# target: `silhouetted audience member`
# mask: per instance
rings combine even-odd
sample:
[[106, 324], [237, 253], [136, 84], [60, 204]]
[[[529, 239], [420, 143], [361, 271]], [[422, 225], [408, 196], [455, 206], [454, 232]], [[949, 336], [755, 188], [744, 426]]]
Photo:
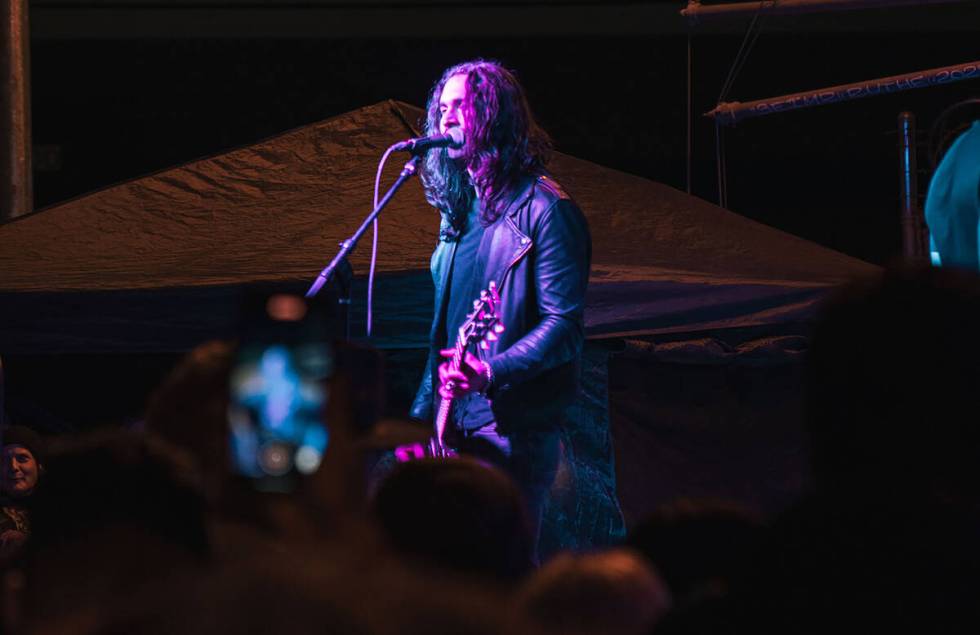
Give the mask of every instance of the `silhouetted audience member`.
[[953, 497], [975, 503], [980, 489], [980, 429], [973, 420], [980, 381], [980, 340], [975, 333], [980, 320], [980, 279], [970, 272], [926, 268], [890, 270], [874, 281], [856, 284], [841, 292], [826, 309], [813, 334], [807, 377], [807, 426], [811, 449], [811, 464], [818, 491], [864, 498], [865, 492], [900, 503], [927, 500], [936, 502]]
[[396, 551], [419, 561], [478, 576], [484, 576], [502, 581], [519, 579], [532, 568], [532, 537], [523, 498], [516, 484], [502, 470], [470, 458], [424, 459], [399, 464], [381, 484], [373, 502], [373, 511], [385, 537]]
[[746, 585], [730, 595], [724, 609], [692, 619], [665, 632], [824, 633], [846, 629], [867, 632], [948, 632], [977, 625], [977, 598], [980, 593], [980, 478], [980, 427], [976, 426], [975, 399], [980, 389], [980, 279], [966, 271], [931, 269], [892, 269], [872, 280], [854, 283], [833, 297], [814, 329], [808, 363], [806, 423], [810, 442], [813, 489], [801, 503], [778, 518]]
[[[54, 528], [38, 536], [26, 562], [27, 585], [24, 602], [27, 625], [41, 632], [206, 633], [217, 632], [290, 633], [496, 633], [498, 596], [466, 581], [408, 568], [379, 548], [370, 527], [354, 519], [359, 535], [335, 533], [341, 513], [353, 517], [361, 499], [352, 437], [364, 429], [365, 418], [357, 418], [358, 392], [350, 389], [350, 375], [340, 370], [330, 381], [330, 398], [325, 416], [330, 426], [330, 442], [320, 468], [287, 492], [260, 492], [249, 479], [233, 475], [228, 464], [226, 409], [229, 373], [235, 350], [231, 344], [212, 342], [197, 349], [181, 363], [153, 396], [147, 418], [147, 436], [105, 433], [95, 438], [58, 441], [52, 465], [58, 476], [52, 479], [39, 518]], [[197, 463], [205, 466], [211, 497], [203, 497], [195, 486]], [[158, 432], [187, 449], [186, 454], [157, 439], [152, 434]], [[205, 515], [207, 500], [221, 505]]]
[[201, 567], [210, 553], [205, 521], [205, 504], [193, 460], [173, 446], [151, 436], [123, 430], [108, 430], [79, 436], [49, 439], [44, 491], [33, 506], [33, 534], [23, 561], [26, 582], [24, 612], [32, 626], [52, 632], [80, 632], [101, 622], [102, 618], [125, 606], [127, 602], [186, 569]]
[[655, 510], [630, 532], [628, 544], [649, 559], [667, 584], [676, 605], [696, 603], [703, 599], [725, 595], [731, 587], [744, 576], [757, 552], [764, 535], [764, 528], [762, 518], [738, 504], [717, 500], [680, 499]]
[[186, 355], [151, 394], [145, 416], [145, 426], [148, 431], [189, 452], [198, 462], [205, 478], [205, 485], [210, 495], [217, 497], [223, 483], [229, 476], [228, 426], [227, 419], [229, 387], [229, 378], [233, 362], [235, 347], [232, 342], [214, 340], [200, 345]]
[[237, 348], [235, 343], [215, 341], [200, 345], [179, 363], [151, 397], [146, 416], [146, 429], [189, 451], [200, 464], [213, 506], [209, 519], [219, 557], [240, 558], [255, 550], [282, 550], [288, 542], [301, 549], [309, 543], [331, 538], [349, 521], [359, 526], [353, 533], [358, 537], [366, 537], [368, 533], [355, 515], [363, 506], [365, 497], [364, 472], [355, 443], [357, 437], [370, 431], [375, 403], [362, 403], [380, 394], [380, 387], [355, 389], [350, 366], [358, 366], [357, 372], [376, 372], [379, 364], [376, 351], [340, 345], [335, 358], [335, 372], [326, 381], [328, 398], [323, 415], [329, 435], [327, 449], [314, 474], [293, 474], [289, 486], [271, 492], [255, 479], [235, 473], [230, 457], [228, 413], [230, 379]]
[[561, 554], [545, 564], [529, 578], [517, 594], [515, 605], [516, 615], [531, 627], [529, 632], [545, 635], [637, 635], [649, 632], [671, 607], [671, 595], [666, 585], [642, 555], [629, 549], [614, 548], [585, 555]]
[[335, 633], [345, 635], [489, 635], [506, 632], [518, 635], [523, 631], [503, 631], [500, 627], [503, 616], [500, 608], [507, 602], [502, 593], [455, 577], [414, 570], [381, 555], [313, 547], [298, 553], [256, 552], [249, 558], [226, 562], [204, 572], [187, 573], [170, 581], [155, 597], [143, 596], [138, 603], [119, 608], [116, 615], [101, 624], [98, 632], [152, 635], [229, 633], [315, 635]]
[[8, 562], [20, 553], [31, 534], [31, 509], [36, 492], [39, 490], [44, 458], [43, 441], [32, 429], [22, 426], [13, 425], [0, 428], [0, 439], [2, 443], [2, 466], [0, 470], [0, 564]]
[[[195, 484], [193, 464], [187, 455], [151, 436], [122, 431], [100, 433], [82, 438], [53, 440], [43, 503], [37, 507], [39, 526], [23, 564], [27, 585], [20, 600], [25, 618], [11, 630], [40, 633], [205, 633], [228, 632], [312, 634], [328, 632], [378, 634], [497, 633], [502, 598], [496, 592], [463, 580], [414, 571], [381, 553], [346, 542], [311, 541], [302, 549], [278, 549], [270, 543], [255, 543], [255, 549], [231, 559], [212, 559], [202, 511], [205, 499]], [[4, 612], [12, 598], [6, 594]]]
[[937, 119], [933, 125], [930, 137], [934, 171], [931, 177], [924, 206], [924, 216], [930, 232], [931, 246], [942, 266], [962, 267], [980, 273], [980, 245], [977, 240], [980, 229], [980, 99], [970, 99], [948, 107]]

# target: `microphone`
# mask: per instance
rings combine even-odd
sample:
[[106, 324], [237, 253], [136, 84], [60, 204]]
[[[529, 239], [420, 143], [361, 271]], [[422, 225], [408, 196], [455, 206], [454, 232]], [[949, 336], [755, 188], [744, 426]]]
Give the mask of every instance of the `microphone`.
[[445, 147], [456, 149], [460, 148], [464, 145], [465, 139], [462, 128], [458, 127], [452, 127], [444, 134], [438, 134], [425, 137], [413, 138], [397, 143], [392, 146], [392, 151], [408, 151], [414, 154], [421, 154], [432, 148]]

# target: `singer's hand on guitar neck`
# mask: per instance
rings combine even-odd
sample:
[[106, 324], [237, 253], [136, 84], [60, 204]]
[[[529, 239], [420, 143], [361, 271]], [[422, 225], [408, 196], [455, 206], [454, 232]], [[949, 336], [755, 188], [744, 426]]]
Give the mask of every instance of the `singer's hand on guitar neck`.
[[[446, 362], [440, 365], [438, 371], [440, 383], [439, 394], [444, 399], [457, 399], [471, 392], [483, 392], [487, 387], [488, 375], [485, 363], [470, 352], [466, 352], [458, 370], [453, 370], [451, 362]], [[442, 356], [451, 359], [456, 353], [455, 349], [450, 348], [439, 351]]]

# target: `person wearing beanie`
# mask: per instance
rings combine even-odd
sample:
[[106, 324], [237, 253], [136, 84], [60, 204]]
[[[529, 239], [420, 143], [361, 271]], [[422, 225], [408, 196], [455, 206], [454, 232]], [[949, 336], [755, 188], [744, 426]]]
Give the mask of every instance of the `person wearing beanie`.
[[30, 429], [22, 426], [13, 425], [0, 428], [0, 442], [2, 446], [0, 473], [0, 561], [10, 559], [19, 552], [31, 534], [29, 503], [37, 488], [42, 469], [42, 442], [39, 436]]

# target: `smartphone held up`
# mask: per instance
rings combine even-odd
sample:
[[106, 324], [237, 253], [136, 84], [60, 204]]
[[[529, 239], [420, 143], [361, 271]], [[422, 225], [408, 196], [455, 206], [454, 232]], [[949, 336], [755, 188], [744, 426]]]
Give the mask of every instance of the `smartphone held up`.
[[230, 395], [228, 411], [230, 455], [234, 472], [253, 480], [258, 489], [273, 491], [290, 491], [297, 479], [314, 473], [319, 468], [330, 439], [325, 413], [329, 395], [328, 381], [335, 368], [329, 315], [297, 294], [278, 292], [253, 294], [246, 298], [235, 360], [230, 379]]

